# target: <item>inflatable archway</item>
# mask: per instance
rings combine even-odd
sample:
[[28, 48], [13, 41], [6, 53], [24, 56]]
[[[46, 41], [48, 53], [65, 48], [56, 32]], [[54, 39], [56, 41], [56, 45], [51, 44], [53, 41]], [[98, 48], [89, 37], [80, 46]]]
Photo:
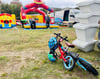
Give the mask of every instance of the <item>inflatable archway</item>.
[[49, 7], [48, 6], [44, 4], [42, 0], [34, 0], [34, 3], [29, 4], [24, 6], [25, 7], [21, 7], [21, 17], [22, 21], [24, 19], [26, 19], [26, 14], [30, 12], [37, 12], [43, 15], [43, 21], [45, 24], [45, 16], [46, 16], [45, 12], [42, 11], [37, 8], [42, 8], [47, 10], [51, 12], [51, 13], [55, 11]]
[[[42, 0], [34, 0], [34, 3], [29, 4], [24, 6], [25, 7], [21, 7], [21, 18], [22, 22], [21, 20], [22, 24], [22, 27], [25, 28], [30, 28], [28, 29], [32, 28], [30, 29], [41, 28], [39, 29], [44, 28], [58, 28], [59, 26], [54, 24], [54, 16], [51, 14], [50, 17], [49, 19], [48, 16], [49, 15], [44, 14], [46, 13], [42, 11], [38, 8], [42, 8], [47, 10], [51, 13], [52, 13], [54, 12], [54, 10], [50, 8], [46, 5], [44, 4]], [[30, 15], [32, 16], [28, 15], [26, 17], [27, 12], [28, 14], [30, 12], [37, 12], [42, 15]], [[34, 20], [35, 18], [30, 19], [32, 18], [27, 19], [27, 17], [36, 17], [36, 19], [39, 19], [38, 21], [42, 20], [42, 22], [37, 22], [35, 19], [35, 23]], [[50, 25], [49, 23], [50, 21]]]

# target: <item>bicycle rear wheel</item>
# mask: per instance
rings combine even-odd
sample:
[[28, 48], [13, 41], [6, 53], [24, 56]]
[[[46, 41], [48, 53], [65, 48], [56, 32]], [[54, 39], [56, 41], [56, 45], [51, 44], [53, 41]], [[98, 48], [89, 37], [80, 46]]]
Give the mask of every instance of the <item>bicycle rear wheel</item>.
[[94, 76], [98, 75], [98, 73], [96, 69], [84, 59], [83, 58], [79, 58], [79, 60], [77, 61], [79, 61], [81, 65], [83, 65], [86, 69], [88, 71], [94, 75], [96, 75]]

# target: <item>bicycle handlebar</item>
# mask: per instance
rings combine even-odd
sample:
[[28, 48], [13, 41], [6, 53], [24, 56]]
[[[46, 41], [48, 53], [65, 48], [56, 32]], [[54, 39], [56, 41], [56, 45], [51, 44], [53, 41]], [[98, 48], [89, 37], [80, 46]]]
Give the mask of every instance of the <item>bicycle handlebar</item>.
[[62, 39], [66, 41], [69, 41], [67, 39], [68, 37], [67, 36], [63, 38], [61, 35], [61, 33], [54, 33], [55, 36], [56, 34], [56, 38], [60, 37]]

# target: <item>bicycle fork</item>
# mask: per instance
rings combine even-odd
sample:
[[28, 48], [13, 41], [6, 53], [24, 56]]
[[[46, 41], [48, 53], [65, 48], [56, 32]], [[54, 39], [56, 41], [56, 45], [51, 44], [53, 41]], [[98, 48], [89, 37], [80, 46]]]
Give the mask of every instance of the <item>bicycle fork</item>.
[[82, 58], [77, 58], [77, 59], [76, 63], [83, 69], [86, 71], [88, 70], [82, 65], [81, 64], [79, 61], [79, 59], [83, 59], [85, 61], [87, 60], [85, 60]]

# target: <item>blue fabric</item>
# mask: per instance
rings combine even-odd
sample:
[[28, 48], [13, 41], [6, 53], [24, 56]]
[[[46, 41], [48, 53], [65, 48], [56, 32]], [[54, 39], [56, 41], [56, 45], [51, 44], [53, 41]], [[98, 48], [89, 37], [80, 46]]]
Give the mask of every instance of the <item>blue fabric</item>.
[[0, 28], [2, 28], [2, 24], [0, 24]]
[[63, 20], [60, 18], [55, 18], [55, 23], [59, 25], [63, 24]]
[[16, 25], [15, 24], [11, 24], [11, 27], [16, 27]]
[[[36, 23], [36, 26], [46, 26], [46, 24], [44, 23]], [[50, 26], [58, 26], [55, 24], [50, 24]], [[30, 24], [26, 24], [24, 25], [29, 25], [30, 27]]]
[[65, 51], [64, 47], [62, 45], [61, 49], [64, 51]]
[[23, 9], [26, 10], [28, 8], [24, 6]]
[[16, 27], [17, 26], [13, 24], [12, 23], [10, 28], [9, 26], [9, 24], [5, 24], [5, 26], [3, 28], [1, 24], [0, 27], [0, 28], [5, 29], [11, 29], [12, 27]]
[[[53, 48], [55, 51], [58, 47], [57, 45], [54, 47], [55, 44], [57, 44], [57, 41], [55, 37], [53, 37], [49, 39], [48, 46], [49, 46], [49, 48]], [[54, 47], [54, 48], [53, 47]]]
[[11, 29], [11, 27], [9, 27], [9, 24], [4, 24], [4, 27], [1, 28], [6, 29]]
[[36, 23], [37, 26], [46, 26], [46, 24], [44, 23]]
[[51, 11], [51, 8], [46, 9], [49, 11]]
[[55, 22], [62, 22], [64, 21], [60, 18], [55, 18]]

